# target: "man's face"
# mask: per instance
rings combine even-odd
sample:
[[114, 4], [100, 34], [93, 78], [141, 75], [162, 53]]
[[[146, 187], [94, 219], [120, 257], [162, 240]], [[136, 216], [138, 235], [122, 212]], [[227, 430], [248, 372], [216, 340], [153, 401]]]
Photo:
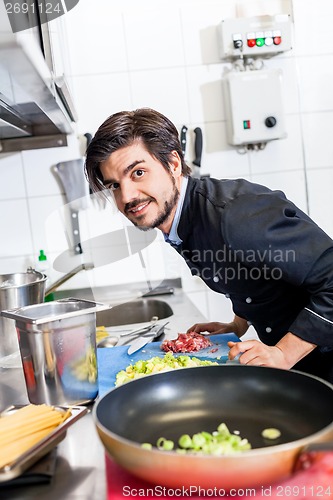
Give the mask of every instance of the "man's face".
[[171, 153], [170, 172], [166, 170], [160, 162], [150, 155], [141, 142], [137, 141], [131, 145], [120, 149], [111, 154], [108, 159], [100, 165], [104, 185], [112, 191], [118, 208], [133, 224], [143, 230], [151, 229], [156, 227], [167, 233], [169, 232], [176, 209], [181, 180], [181, 160], [175, 151]]

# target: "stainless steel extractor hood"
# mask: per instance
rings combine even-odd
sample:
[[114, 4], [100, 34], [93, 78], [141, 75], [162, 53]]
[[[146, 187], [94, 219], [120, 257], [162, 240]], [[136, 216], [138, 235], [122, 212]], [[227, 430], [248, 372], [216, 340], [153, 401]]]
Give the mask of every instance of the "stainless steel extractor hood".
[[[4, 152], [47, 147], [63, 146], [67, 144], [66, 135], [73, 132], [72, 124], [77, 118], [68, 87], [64, 78], [56, 78], [45, 57], [43, 48], [38, 42], [35, 30], [27, 30], [17, 33], [12, 32], [4, 7], [4, 3], [0, 2], [0, 152]], [[44, 36], [47, 26], [36, 28], [40, 32], [43, 27]]]

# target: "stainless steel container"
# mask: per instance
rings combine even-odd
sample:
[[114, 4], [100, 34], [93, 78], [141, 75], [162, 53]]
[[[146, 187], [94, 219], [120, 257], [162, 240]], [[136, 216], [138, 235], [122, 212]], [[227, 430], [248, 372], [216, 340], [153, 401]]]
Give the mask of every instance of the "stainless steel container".
[[4, 316], [15, 320], [29, 401], [35, 404], [70, 405], [87, 403], [94, 400], [98, 394], [98, 375], [96, 351], [96, 311], [107, 308], [108, 306], [85, 300], [69, 298], [51, 302], [24, 307], [9, 311], [3, 311]]
[[15, 324], [14, 320], [3, 317], [1, 311], [40, 303], [44, 301], [46, 276], [30, 268], [24, 273], [17, 273], [0, 275], [0, 366], [11, 367], [13, 361], [17, 363], [21, 366], [21, 362], [19, 352], [19, 348]]

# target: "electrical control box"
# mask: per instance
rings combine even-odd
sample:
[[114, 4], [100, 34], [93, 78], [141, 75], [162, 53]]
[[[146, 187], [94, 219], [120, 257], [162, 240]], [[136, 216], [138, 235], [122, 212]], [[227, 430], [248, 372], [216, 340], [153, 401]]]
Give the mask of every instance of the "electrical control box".
[[290, 15], [283, 14], [272, 16], [261, 16], [246, 18], [233, 18], [222, 20], [218, 27], [218, 38], [220, 55], [221, 59], [228, 59], [242, 56], [254, 56], [252, 57], [275, 55], [281, 52], [291, 50], [292, 46], [292, 35]]
[[246, 71], [232, 71], [225, 76], [222, 81], [227, 122], [227, 140], [230, 145], [241, 146], [252, 144], [265, 143], [269, 141], [286, 137], [282, 92], [282, 71], [279, 69], [266, 69], [268, 70]]

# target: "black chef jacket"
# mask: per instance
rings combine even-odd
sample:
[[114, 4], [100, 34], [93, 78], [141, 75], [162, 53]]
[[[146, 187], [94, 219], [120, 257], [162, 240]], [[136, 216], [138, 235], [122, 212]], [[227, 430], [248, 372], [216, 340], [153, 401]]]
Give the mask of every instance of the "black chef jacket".
[[183, 244], [175, 248], [185, 259], [193, 274], [201, 277], [210, 289], [224, 294], [231, 299], [235, 314], [245, 319], [254, 326], [260, 339], [267, 345], [274, 345], [289, 331], [303, 339], [319, 346], [294, 367], [333, 381], [333, 240], [280, 191], [273, 191], [263, 186], [240, 179], [236, 180], [196, 179], [190, 177], [187, 188], [177, 231]]

